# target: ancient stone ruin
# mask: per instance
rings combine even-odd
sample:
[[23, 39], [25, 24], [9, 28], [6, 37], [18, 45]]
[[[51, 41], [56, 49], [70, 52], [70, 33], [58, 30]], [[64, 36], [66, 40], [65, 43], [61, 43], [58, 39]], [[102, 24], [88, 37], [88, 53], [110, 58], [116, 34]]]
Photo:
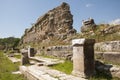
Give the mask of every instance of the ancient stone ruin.
[[[94, 60], [94, 48], [95, 40], [93, 39], [84, 39], [86, 38], [80, 39], [75, 39], [76, 37], [78, 38], [78, 36], [75, 35], [75, 36], [71, 38], [76, 32], [72, 25], [73, 23], [73, 16], [70, 11], [70, 8], [68, 4], [63, 2], [61, 5], [49, 11], [45, 14], [37, 19], [37, 21], [32, 25], [30, 29], [26, 29], [25, 32], [24, 36], [23, 34], [21, 41], [21, 44], [27, 44], [28, 42], [29, 46], [31, 43], [36, 44], [37, 44], [37, 48], [35, 45], [35, 47], [37, 50], [37, 56], [35, 56], [36, 52], [35, 52], [34, 48], [30, 48], [30, 47], [26, 50], [22, 52], [22, 65], [29, 64], [30, 64], [29, 59], [32, 60], [35, 65], [31, 66], [31, 64], [29, 67], [21, 66], [20, 69], [24, 75], [27, 75], [28, 79], [31, 80], [41, 79], [42, 80], [50, 80], [48, 79], [55, 80], [59, 80], [57, 79], [64, 80], [81, 80], [80, 78], [83, 77], [82, 79], [83, 80], [83, 78], [89, 78], [95, 74], [95, 71], [109, 72], [111, 76], [119, 77], [120, 73], [120, 68], [116, 68], [116, 66], [114, 70], [114, 66], [109, 66]], [[119, 64], [120, 56], [119, 52], [120, 50], [119, 41], [115, 41], [111, 42], [102, 43], [96, 43], [95, 48], [96, 51], [103, 51], [102, 54], [100, 53], [102, 52], [95, 52], [95, 55], [103, 57], [102, 58], [102, 60], [104, 60], [116, 63], [117, 64]], [[59, 71], [52, 70], [47, 67], [48, 65], [51, 66], [58, 64], [57, 59], [52, 59], [44, 58], [41, 56], [50, 56], [54, 57], [73, 61], [73, 70], [70, 76], [62, 73]], [[96, 23], [95, 25], [94, 19], [90, 18], [87, 20], [83, 20], [81, 30], [82, 33], [86, 33], [90, 32], [94, 33], [94, 29], [96, 28]], [[120, 29], [118, 25], [117, 29], [112, 27], [105, 29], [102, 32], [106, 34], [114, 32]], [[56, 41], [60, 42], [64, 41], [66, 42], [70, 42], [68, 41], [72, 40], [72, 46], [71, 44], [67, 44], [61, 45], [62, 44], [56, 45], [54, 45], [55, 42], [56, 44]], [[50, 41], [51, 42], [53, 41], [53, 45], [50, 45]], [[41, 44], [42, 43], [46, 43], [47, 45], [48, 46]], [[111, 52], [109, 51], [119, 51], [117, 52]], [[106, 51], [108, 52], [104, 52], [104, 51]], [[59, 63], [61, 63], [60, 60]], [[41, 45], [38, 44], [40, 43]], [[31, 78], [36, 78], [34, 79]], [[72, 75], [72, 79], [71, 77]]]
[[72, 39], [73, 51], [73, 72], [72, 70], [73, 75], [77, 75], [78, 76], [87, 78], [93, 76], [95, 71], [94, 58], [94, 46], [95, 40], [93, 39], [74, 39], [73, 41]]
[[55, 39], [62, 40], [68, 38], [66, 37], [76, 33], [76, 32], [75, 28], [74, 30], [72, 25], [73, 23], [73, 16], [70, 11], [70, 7], [67, 3], [63, 2], [61, 5], [47, 12], [47, 13], [40, 17], [38, 19], [32, 26], [30, 29], [26, 29], [25, 32], [26, 33], [22, 36], [21, 43], [21, 44], [33, 42], [31, 43], [38, 43], [46, 40], [49, 41], [51, 39]]
[[24, 49], [22, 49], [21, 52], [22, 56], [21, 57], [21, 65], [23, 65], [30, 64], [29, 60], [28, 51]]
[[120, 52], [120, 41], [107, 41], [105, 42], [96, 43], [95, 46], [95, 50], [98, 51], [111, 52], [115, 51]]
[[72, 50], [73, 50], [71, 45], [68, 45], [64, 46], [50, 46], [45, 48], [44, 50], [42, 49], [38, 51], [39, 53], [39, 55], [43, 55], [50, 56], [58, 58], [66, 59], [67, 60], [71, 60], [72, 56]]
[[90, 31], [90, 30], [95, 28], [96, 26], [95, 21], [94, 23], [94, 19], [90, 18], [87, 20], [83, 20], [82, 23], [81, 32], [83, 32]]
[[34, 48], [29, 47], [28, 50], [28, 56], [30, 57], [34, 57], [36, 53], [36, 50], [35, 52]]
[[120, 31], [120, 25], [117, 25], [113, 26], [109, 26], [106, 28], [100, 31], [102, 35], [115, 33]]

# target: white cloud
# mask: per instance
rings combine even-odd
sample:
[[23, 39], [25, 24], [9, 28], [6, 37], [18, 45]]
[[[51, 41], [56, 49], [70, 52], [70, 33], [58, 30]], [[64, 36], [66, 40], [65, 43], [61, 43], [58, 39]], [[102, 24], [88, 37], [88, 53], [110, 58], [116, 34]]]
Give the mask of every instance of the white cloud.
[[116, 20], [111, 21], [109, 24], [113, 25], [117, 25], [120, 24], [120, 19], [116, 19]]
[[90, 7], [94, 6], [92, 5], [94, 4], [89, 3], [85, 5], [87, 8]]

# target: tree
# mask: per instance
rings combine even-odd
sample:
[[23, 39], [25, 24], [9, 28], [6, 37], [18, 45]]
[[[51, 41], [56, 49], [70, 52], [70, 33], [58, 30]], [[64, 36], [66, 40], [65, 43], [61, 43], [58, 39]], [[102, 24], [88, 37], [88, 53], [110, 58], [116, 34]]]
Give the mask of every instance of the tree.
[[8, 48], [13, 48], [14, 50], [15, 46], [16, 48], [20, 40], [21, 39], [13, 37], [9, 37], [7, 38], [1, 38], [0, 41], [0, 45], [5, 47]]

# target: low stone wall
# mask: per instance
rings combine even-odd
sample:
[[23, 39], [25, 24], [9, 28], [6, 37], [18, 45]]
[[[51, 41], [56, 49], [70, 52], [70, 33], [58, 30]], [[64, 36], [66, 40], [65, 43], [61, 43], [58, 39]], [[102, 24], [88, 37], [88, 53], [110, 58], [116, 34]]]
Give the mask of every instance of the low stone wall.
[[120, 52], [120, 40], [118, 41], [110, 41], [97, 43], [95, 45], [95, 51], [100, 51], [111, 52], [115, 52], [113, 51], [117, 52], [115, 51]]
[[99, 59], [103, 60], [107, 62], [116, 64], [120, 64], [120, 52], [95, 52], [96, 58]]
[[[41, 54], [44, 54], [48, 56], [52, 56], [60, 58], [62, 58], [70, 60], [72, 58], [73, 52], [72, 53], [73, 48], [72, 45], [68, 45], [66, 46], [53, 46], [47, 47], [43, 49], [42, 49], [39, 51], [37, 51]], [[120, 41], [109, 41], [105, 42], [95, 43], [94, 48], [95, 51], [102, 52], [102, 53], [105, 52], [120, 52]]]
[[70, 60], [72, 57], [72, 52], [73, 48], [72, 50], [72, 45], [68, 45], [66, 46], [53, 46], [45, 48], [43, 52], [42, 50], [41, 53], [44, 53], [44, 55], [57, 57], [60, 58], [66, 59]]

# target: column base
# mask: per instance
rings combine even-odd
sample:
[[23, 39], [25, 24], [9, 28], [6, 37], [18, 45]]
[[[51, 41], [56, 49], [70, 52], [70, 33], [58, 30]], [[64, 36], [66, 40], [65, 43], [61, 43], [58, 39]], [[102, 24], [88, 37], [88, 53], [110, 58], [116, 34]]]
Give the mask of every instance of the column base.
[[73, 70], [72, 73], [72, 75], [84, 78], [88, 78], [87, 77], [84, 73], [85, 72], [81, 72]]

